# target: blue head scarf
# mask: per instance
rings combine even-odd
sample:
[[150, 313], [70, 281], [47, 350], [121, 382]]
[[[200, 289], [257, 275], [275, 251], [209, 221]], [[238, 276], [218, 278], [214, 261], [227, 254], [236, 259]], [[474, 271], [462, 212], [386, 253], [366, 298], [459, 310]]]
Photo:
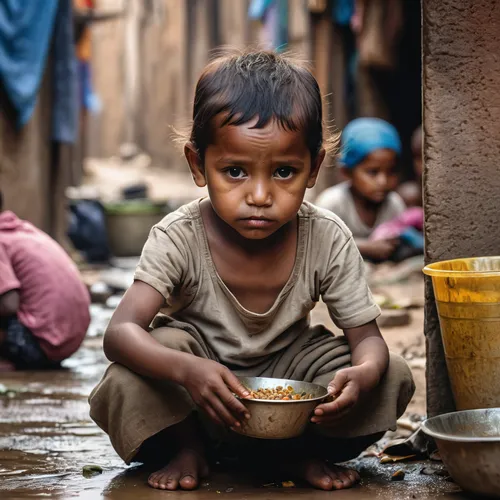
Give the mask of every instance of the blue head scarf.
[[389, 149], [395, 152], [399, 157], [402, 149], [400, 138], [394, 126], [381, 119], [375, 118], [359, 118], [350, 122], [343, 131], [341, 137], [341, 145], [340, 162], [344, 168], [353, 168], [363, 161], [366, 156], [378, 149]]

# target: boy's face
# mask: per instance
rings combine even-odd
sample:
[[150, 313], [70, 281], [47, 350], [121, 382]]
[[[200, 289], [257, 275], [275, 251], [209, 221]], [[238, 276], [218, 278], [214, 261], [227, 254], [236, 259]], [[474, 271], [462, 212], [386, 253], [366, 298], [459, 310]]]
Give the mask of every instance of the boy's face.
[[352, 169], [344, 169], [351, 182], [354, 191], [359, 196], [371, 202], [379, 204], [385, 200], [388, 194], [396, 188], [398, 179], [395, 169], [396, 168], [397, 156], [394, 151], [386, 149], [373, 150], [362, 162]]
[[217, 116], [213, 125], [214, 135], [214, 142], [206, 149], [204, 165], [200, 164], [199, 158], [189, 145], [186, 146], [186, 155], [196, 184], [201, 187], [207, 185], [212, 205], [218, 216], [242, 236], [249, 239], [264, 239], [295, 218], [304, 198], [305, 190], [314, 186], [320, 166], [324, 157], [324, 151], [320, 152], [317, 159], [313, 162], [301, 131], [285, 131], [273, 120], [261, 129], [250, 128], [256, 123], [257, 119], [238, 126], [229, 126], [219, 127], [223, 117]]

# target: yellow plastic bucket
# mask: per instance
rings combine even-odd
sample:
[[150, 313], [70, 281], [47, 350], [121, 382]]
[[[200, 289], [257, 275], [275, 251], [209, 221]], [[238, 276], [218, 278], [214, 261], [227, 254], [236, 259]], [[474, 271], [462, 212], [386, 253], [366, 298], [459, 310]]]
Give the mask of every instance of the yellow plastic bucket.
[[500, 407], [500, 257], [480, 257], [439, 262], [426, 266], [423, 271], [427, 275], [431, 276], [438, 311], [447, 366], [457, 410]]

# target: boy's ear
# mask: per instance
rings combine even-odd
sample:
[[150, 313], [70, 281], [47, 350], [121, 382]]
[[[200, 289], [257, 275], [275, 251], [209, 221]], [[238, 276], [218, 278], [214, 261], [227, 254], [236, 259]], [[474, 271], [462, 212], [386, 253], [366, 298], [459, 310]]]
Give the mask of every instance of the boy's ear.
[[307, 188], [311, 188], [315, 186], [320, 169], [321, 166], [325, 158], [326, 153], [325, 149], [321, 149], [315, 159], [311, 165], [311, 170], [308, 181]]
[[198, 187], [206, 187], [206, 180], [202, 162], [198, 152], [195, 146], [190, 142], [186, 142], [184, 149], [184, 153], [186, 158], [189, 165], [192, 176], [195, 183]]

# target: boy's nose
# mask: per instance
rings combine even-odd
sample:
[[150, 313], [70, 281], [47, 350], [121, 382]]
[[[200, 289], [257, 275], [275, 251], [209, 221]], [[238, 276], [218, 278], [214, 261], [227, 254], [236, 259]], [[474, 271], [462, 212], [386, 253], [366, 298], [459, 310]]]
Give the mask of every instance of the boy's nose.
[[272, 203], [272, 197], [270, 189], [268, 183], [264, 182], [254, 182], [251, 187], [250, 191], [248, 193], [247, 198], [247, 202], [249, 205], [262, 206], [270, 206]]

